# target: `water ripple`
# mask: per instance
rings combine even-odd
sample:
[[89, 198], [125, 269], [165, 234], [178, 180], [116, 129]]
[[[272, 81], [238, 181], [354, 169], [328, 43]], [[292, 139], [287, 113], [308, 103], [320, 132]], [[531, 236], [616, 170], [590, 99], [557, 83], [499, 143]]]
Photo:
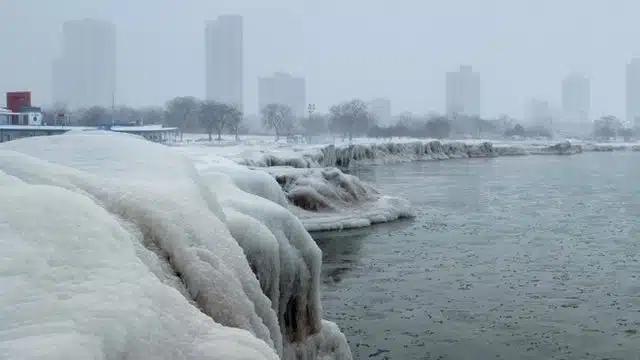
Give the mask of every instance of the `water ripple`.
[[640, 358], [640, 220], [639, 153], [607, 154], [595, 153], [572, 157], [542, 157], [459, 160], [378, 166], [358, 169], [357, 176], [374, 183], [384, 193], [411, 198], [419, 216], [413, 221], [374, 227], [368, 231], [325, 234], [318, 241], [325, 254], [324, 309], [328, 317], [339, 322], [350, 342], [356, 359], [580, 359], [613, 359], [636, 360]]

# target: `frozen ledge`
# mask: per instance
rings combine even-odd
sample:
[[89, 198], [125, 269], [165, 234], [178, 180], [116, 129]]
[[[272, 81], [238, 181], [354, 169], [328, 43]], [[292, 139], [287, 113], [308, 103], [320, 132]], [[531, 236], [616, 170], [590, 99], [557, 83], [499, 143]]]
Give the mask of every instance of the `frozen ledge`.
[[260, 154], [235, 159], [238, 163], [249, 166], [260, 167], [287, 166], [297, 168], [314, 168], [331, 167], [346, 168], [354, 165], [391, 163], [419, 161], [457, 159], [464, 158], [482, 158], [504, 156], [548, 155], [563, 155], [576, 154], [586, 151], [600, 151], [606, 147], [598, 144], [591, 144], [587, 147], [567, 141], [558, 143], [550, 146], [530, 144], [526, 145], [502, 144], [494, 144], [490, 142], [473, 143], [461, 142], [445, 142], [436, 140], [426, 141], [397, 142], [343, 145], [328, 145], [320, 147], [301, 149], [294, 153], [277, 153], [264, 151]]

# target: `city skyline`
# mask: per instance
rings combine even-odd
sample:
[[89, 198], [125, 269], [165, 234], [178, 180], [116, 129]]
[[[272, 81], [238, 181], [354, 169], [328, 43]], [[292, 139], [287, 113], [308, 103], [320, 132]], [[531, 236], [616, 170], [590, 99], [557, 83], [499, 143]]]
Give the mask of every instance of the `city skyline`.
[[[240, 13], [245, 20], [243, 99], [248, 105], [247, 113], [256, 112], [256, 78], [278, 71], [305, 75], [308, 85], [308, 99], [322, 109], [346, 99], [358, 97], [364, 100], [382, 96], [392, 100], [396, 112], [409, 111], [415, 113], [444, 112], [445, 95], [442, 89], [445, 73], [459, 64], [471, 64], [483, 77], [482, 113], [486, 118], [506, 114], [521, 118], [523, 101], [530, 98], [543, 98], [557, 104], [561, 98], [559, 80], [572, 71], [590, 75], [592, 92], [591, 118], [608, 113], [624, 118], [626, 113], [624, 66], [640, 52], [624, 24], [629, 22], [636, 6], [634, 2], [622, 0], [611, 7], [595, 2], [527, 2], [491, 1], [481, 4], [471, 2], [427, 3], [410, 0], [392, 7], [380, 1], [355, 1], [344, 6], [338, 15], [331, 6], [304, 1], [276, 0], [264, 6], [250, 0], [220, 1], [214, 5], [201, 0], [190, 0], [180, 5], [142, 0], [122, 11], [124, 2], [117, 0], [110, 3], [70, 0], [46, 11], [33, 0], [3, 4], [0, 27], [7, 30], [18, 27], [21, 19], [38, 16], [38, 23], [17, 35], [21, 41], [9, 41], [5, 49], [8, 55], [1, 59], [1, 90], [29, 89], [34, 91], [34, 101], [45, 105], [51, 101], [51, 56], [59, 47], [59, 26], [67, 19], [90, 17], [108, 19], [116, 25], [118, 34], [118, 103], [140, 106], [159, 104], [174, 96], [191, 95], [203, 98], [205, 93], [202, 71], [204, 52], [202, 23], [225, 13]], [[546, 27], [531, 26], [544, 17]], [[453, 21], [463, 25], [453, 28], [444, 26]], [[596, 18], [601, 26], [590, 26]], [[500, 8], [500, 12], [490, 12], [490, 8]], [[384, 23], [389, 19], [388, 26], [372, 25]], [[433, 32], [437, 27], [448, 31]], [[17, 62], [13, 54], [21, 54]], [[606, 10], [608, 17], [599, 16]]]
[[[65, 21], [62, 25], [62, 48], [59, 56], [52, 59], [52, 103], [79, 108], [94, 105], [106, 107], [116, 104], [116, 78], [115, 61], [116, 55], [115, 26], [106, 20], [85, 18]], [[212, 20], [204, 21], [204, 42], [205, 54], [204, 65], [205, 99], [229, 103], [244, 109], [243, 80], [243, 17], [237, 14], [223, 14]], [[531, 121], [531, 106], [539, 108], [544, 105], [550, 117], [569, 123], [593, 121], [589, 116], [591, 91], [589, 76], [573, 71], [562, 79], [559, 111], [553, 111], [553, 102], [546, 99], [532, 98], [523, 112], [522, 120]], [[481, 75], [473, 70], [473, 65], [462, 64], [457, 70], [445, 72], [445, 99], [444, 114], [451, 115], [482, 116], [482, 88]], [[278, 102], [291, 106], [296, 117], [302, 117], [307, 106], [305, 78], [294, 78], [288, 73], [276, 71], [272, 76], [258, 76], [258, 105], [256, 113], [267, 103]], [[629, 122], [640, 119], [640, 106], [632, 100], [640, 97], [640, 58], [634, 58], [626, 65], [625, 80], [625, 116], [621, 118]], [[385, 124], [393, 116], [389, 98], [376, 97], [366, 103], [378, 105], [377, 112], [385, 113]], [[297, 98], [290, 88], [284, 85], [285, 77], [303, 82]], [[267, 79], [272, 84], [270, 90], [279, 89], [289, 94], [264, 96]], [[97, 74], [103, 75], [97, 77], [99, 86], [88, 86], [87, 79], [95, 79]], [[105, 45], [98, 49], [91, 45], [99, 42]], [[113, 59], [101, 62], [101, 67], [95, 64], [105, 59]], [[265, 103], [266, 98], [275, 99]], [[60, 85], [67, 82], [67, 88]], [[75, 77], [76, 73], [84, 75]]]

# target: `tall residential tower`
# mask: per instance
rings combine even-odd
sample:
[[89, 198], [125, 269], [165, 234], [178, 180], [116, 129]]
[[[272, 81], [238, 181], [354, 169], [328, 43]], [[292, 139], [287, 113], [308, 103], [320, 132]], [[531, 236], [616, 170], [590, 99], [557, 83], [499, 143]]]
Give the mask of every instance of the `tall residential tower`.
[[635, 127], [640, 127], [640, 58], [635, 58], [627, 65], [626, 70], [626, 119], [627, 123], [631, 124]]
[[566, 77], [562, 82], [562, 115], [564, 122], [575, 124], [581, 124], [586, 126], [590, 126], [589, 112], [590, 110], [590, 80], [585, 76], [580, 74], [574, 73]]
[[258, 83], [258, 102], [259, 110], [261, 110], [267, 105], [271, 103], [279, 103], [291, 107], [294, 117], [305, 117], [307, 112], [306, 95], [306, 83], [304, 78], [300, 77], [295, 77], [289, 74], [276, 72], [273, 76], [259, 78]]
[[103, 20], [89, 19], [66, 21], [62, 27], [62, 47], [61, 56], [53, 61], [52, 67], [53, 101], [70, 108], [86, 108], [94, 106], [110, 107], [114, 100], [116, 88], [116, 30], [113, 24]]
[[476, 72], [474, 72], [471, 66], [463, 65], [456, 71], [447, 73], [446, 78], [446, 112], [448, 116], [462, 115], [465, 116], [481, 116], [481, 86], [480, 75]]
[[237, 106], [243, 111], [243, 18], [239, 15], [223, 15], [212, 21], [208, 21], [205, 26], [205, 96], [207, 100], [213, 100]]

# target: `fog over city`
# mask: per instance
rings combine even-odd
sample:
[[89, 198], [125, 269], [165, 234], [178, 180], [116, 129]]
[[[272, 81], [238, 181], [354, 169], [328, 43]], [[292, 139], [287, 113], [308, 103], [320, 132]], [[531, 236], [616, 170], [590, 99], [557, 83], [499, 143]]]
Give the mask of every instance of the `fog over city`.
[[640, 0], [0, 0], [0, 359], [307, 360], [640, 359], [640, 186]]
[[321, 111], [338, 102], [353, 98], [371, 99], [381, 97], [391, 100], [393, 113], [408, 111], [420, 113], [445, 111], [445, 74], [468, 64], [481, 76], [482, 96], [481, 116], [490, 117], [506, 114], [518, 118], [523, 116], [524, 104], [532, 98], [543, 99], [557, 106], [560, 102], [561, 80], [572, 72], [582, 73], [591, 79], [591, 118], [607, 114], [625, 117], [625, 67], [633, 57], [640, 56], [636, 18], [640, 5], [632, 0], [602, 1], [498, 0], [404, 1], [362, 0], [340, 1], [260, 0], [146, 0], [128, 1], [66, 0], [53, 2], [42, 0], [5, 0], [0, 5], [0, 32], [5, 40], [0, 49], [0, 91], [29, 90], [33, 92], [33, 102], [44, 106], [52, 102], [52, 61], [61, 53], [61, 26], [65, 21], [87, 18], [108, 20], [116, 26], [117, 72], [116, 103], [133, 106], [160, 105], [173, 97], [187, 95], [203, 98], [205, 94], [204, 39], [205, 22], [227, 13], [243, 16], [244, 46], [243, 102], [246, 114], [258, 114], [258, 77], [283, 72], [306, 78], [307, 102], [316, 104]]

